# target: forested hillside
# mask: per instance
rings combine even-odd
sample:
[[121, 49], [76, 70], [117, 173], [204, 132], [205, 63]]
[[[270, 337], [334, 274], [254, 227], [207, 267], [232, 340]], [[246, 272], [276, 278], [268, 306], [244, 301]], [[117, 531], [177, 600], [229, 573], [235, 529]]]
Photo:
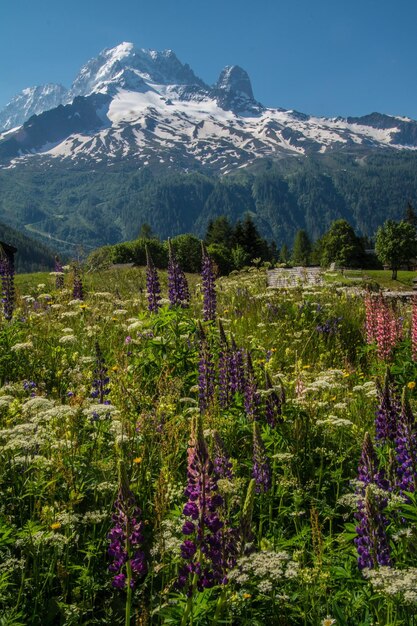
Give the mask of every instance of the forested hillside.
[[222, 177], [209, 176], [199, 171], [186, 173], [146, 168], [138, 169], [129, 161], [110, 167], [98, 166], [90, 171], [79, 168], [54, 167], [46, 177], [44, 170], [28, 166], [15, 171], [7, 170], [0, 171], [0, 214], [4, 222], [21, 230], [25, 229], [45, 243], [53, 242], [72, 256], [81, 245], [87, 253], [98, 246], [133, 239], [137, 236], [143, 223], [148, 223], [155, 234], [163, 238], [186, 232], [203, 235], [210, 220], [224, 214], [233, 222], [250, 213], [263, 236], [276, 241], [278, 246], [291, 243], [298, 229], [305, 229], [313, 240], [321, 235], [335, 219], [343, 218], [350, 222], [358, 234], [372, 236], [386, 218], [400, 219], [408, 200], [417, 204], [417, 155], [413, 152], [396, 152], [389, 150], [371, 153], [336, 153], [311, 157], [294, 157], [276, 162], [261, 160], [252, 167], [243, 169]]
[[44, 245], [28, 237], [4, 224], [0, 223], [0, 240], [17, 248], [17, 252], [15, 256], [15, 263], [16, 271], [21, 272], [31, 272], [48, 269], [53, 270], [54, 264], [54, 255], [52, 251]]

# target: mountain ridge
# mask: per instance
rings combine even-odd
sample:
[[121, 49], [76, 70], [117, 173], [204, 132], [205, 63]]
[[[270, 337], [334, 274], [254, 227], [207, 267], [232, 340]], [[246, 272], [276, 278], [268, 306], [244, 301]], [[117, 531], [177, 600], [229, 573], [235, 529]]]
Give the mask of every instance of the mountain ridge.
[[268, 108], [257, 102], [247, 71], [236, 65], [225, 66], [214, 85], [208, 85], [170, 50], [161, 52], [137, 48], [126, 42], [101, 52], [83, 66], [65, 95], [66, 102], [34, 115], [17, 128], [0, 133], [0, 216], [9, 224], [29, 231], [44, 241], [57, 240], [70, 252], [79, 244], [90, 248], [133, 238], [143, 222], [149, 222], [156, 233], [164, 237], [189, 230], [201, 235], [208, 220], [222, 212], [235, 221], [247, 210], [255, 217], [263, 235], [288, 244], [297, 228], [303, 228], [316, 238], [333, 218], [346, 217], [361, 234], [371, 236], [381, 220], [398, 215], [408, 199], [415, 203], [417, 196], [417, 122], [409, 118], [376, 113], [365, 116], [322, 118], [283, 108]]

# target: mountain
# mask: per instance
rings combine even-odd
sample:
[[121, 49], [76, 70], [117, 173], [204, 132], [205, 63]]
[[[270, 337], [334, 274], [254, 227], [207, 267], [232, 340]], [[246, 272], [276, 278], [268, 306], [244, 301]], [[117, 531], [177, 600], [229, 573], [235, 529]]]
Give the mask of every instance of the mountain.
[[48, 84], [40, 86], [30, 87], [25, 89], [13, 98], [0, 113], [0, 130], [8, 130], [21, 125], [33, 115], [37, 115], [48, 110], [53, 109], [67, 100], [67, 89], [61, 85], [57, 84]]
[[15, 267], [17, 272], [30, 272], [46, 270], [52, 271], [54, 267], [54, 253], [46, 246], [33, 239], [0, 222], [0, 241], [12, 245], [17, 248], [15, 259]]
[[[9, 128], [0, 134], [0, 215], [8, 224], [25, 229], [37, 237], [56, 240], [69, 251], [80, 243], [87, 247], [112, 243], [133, 237], [145, 220], [161, 235], [177, 234], [182, 229], [201, 232], [210, 217], [221, 210], [237, 218], [243, 210], [251, 211], [264, 234], [289, 244], [295, 228], [307, 228], [312, 236], [321, 233], [330, 217], [348, 217], [361, 234], [369, 234], [387, 216], [396, 216], [408, 200], [416, 201], [417, 122], [409, 118], [375, 113], [366, 116], [328, 119], [279, 108], [267, 108], [256, 100], [248, 73], [238, 65], [226, 66], [213, 86], [205, 83], [169, 49], [162, 52], [140, 49], [126, 42], [100, 53], [83, 66], [68, 90], [57, 90], [58, 105], [50, 108], [50, 102], [39, 97], [37, 112], [16, 128]], [[20, 115], [30, 112], [29, 102], [35, 99], [27, 89], [27, 101], [20, 100]], [[0, 119], [12, 120], [11, 109], [0, 113]]]

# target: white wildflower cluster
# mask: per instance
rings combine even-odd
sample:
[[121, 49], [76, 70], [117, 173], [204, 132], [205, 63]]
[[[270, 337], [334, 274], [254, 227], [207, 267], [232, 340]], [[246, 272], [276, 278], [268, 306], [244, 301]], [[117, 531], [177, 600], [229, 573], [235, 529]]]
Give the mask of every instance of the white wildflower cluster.
[[0, 576], [3, 574], [10, 574], [16, 571], [22, 571], [25, 567], [26, 561], [23, 557], [19, 559], [12, 557], [4, 559], [0, 560]]
[[150, 552], [153, 557], [159, 557], [165, 553], [170, 553], [173, 555], [180, 555], [180, 547], [183, 541], [182, 529], [185, 519], [181, 516], [174, 520], [167, 519], [162, 521], [161, 526], [161, 532], [156, 537], [154, 545]]
[[87, 525], [93, 525], [102, 523], [105, 520], [109, 518], [109, 513], [105, 510], [92, 510], [94, 511], [89, 511], [85, 513], [80, 522]]
[[47, 441], [47, 434], [45, 430], [39, 428], [37, 424], [29, 422], [23, 424], [19, 424], [10, 429], [0, 430], [0, 441], [2, 441], [2, 451], [10, 451], [19, 454], [35, 454], [41, 446], [43, 446]]
[[77, 340], [75, 336], [76, 335], [64, 335], [59, 339], [59, 343], [64, 344], [72, 344], [76, 342]]
[[278, 453], [274, 454], [272, 458], [277, 460], [278, 463], [286, 464], [290, 462], [291, 462], [294, 457], [295, 456], [291, 453], [284, 452]]
[[291, 559], [289, 554], [285, 552], [275, 552], [267, 550], [241, 557], [237, 562], [236, 566], [229, 574], [229, 580], [239, 586], [243, 586], [256, 584], [259, 592], [264, 594], [266, 589], [271, 589], [285, 580], [294, 579], [298, 574], [299, 565]]
[[111, 300], [114, 296], [115, 295], [109, 292], [92, 292], [91, 296], [98, 299], [109, 300]]
[[314, 380], [305, 385], [303, 392], [304, 395], [311, 393], [315, 393], [323, 391], [331, 391], [333, 392], [342, 388], [343, 388], [342, 380], [345, 373], [341, 370], [333, 369], [328, 369], [319, 374], [319, 376]]
[[376, 570], [364, 570], [364, 575], [370, 582], [374, 590], [388, 597], [393, 598], [408, 604], [417, 604], [417, 589], [416, 585], [417, 575], [417, 568], [412, 567], [403, 569], [398, 569], [384, 566]]
[[3, 409], [6, 410], [7, 410], [12, 402], [14, 401], [14, 397], [9, 395], [0, 395], [0, 413]]
[[168, 483], [166, 487], [165, 497], [169, 503], [178, 502], [183, 498], [184, 494], [184, 488], [182, 484], [178, 483]]
[[62, 511], [56, 515], [56, 522], [60, 523], [62, 526], [71, 527], [73, 528], [79, 521], [80, 516], [74, 513], [75, 512], [66, 511]]
[[116, 482], [107, 481], [103, 481], [103, 482], [97, 484], [96, 487], [96, 491], [101, 494], [115, 494], [117, 490], [118, 486]]
[[316, 424], [319, 426], [326, 426], [332, 428], [349, 428], [353, 426], [353, 422], [351, 420], [338, 417], [334, 415], [328, 415], [327, 418], [321, 420], [317, 420]]
[[39, 531], [16, 540], [16, 548], [27, 546], [32, 547], [38, 550], [43, 546], [50, 546], [54, 547], [59, 555], [62, 554], [66, 546], [70, 543], [71, 539], [60, 533], [52, 531]]
[[113, 405], [109, 405], [96, 403], [92, 404], [83, 410], [83, 414], [91, 421], [106, 421], [110, 420], [112, 416], [118, 413], [116, 407]]
[[352, 390], [353, 392], [365, 395], [365, 397], [374, 398], [378, 397], [378, 392], [375, 381], [367, 381], [360, 385], [355, 385]]
[[343, 507], [345, 507], [351, 509], [352, 511], [356, 511], [358, 506], [358, 496], [354, 493], [347, 493], [342, 496], [337, 500], [337, 504]]
[[64, 311], [60, 314], [60, 318], [63, 319], [70, 318], [78, 316], [80, 312], [79, 310], [74, 310], [76, 311]]
[[123, 445], [126, 438], [122, 421], [118, 419], [113, 418], [110, 424], [109, 431], [113, 437], [116, 445]]
[[127, 331], [131, 332], [135, 330], [138, 330], [143, 327], [143, 322], [139, 320], [133, 320], [127, 327]]
[[32, 341], [17, 343], [11, 347], [11, 351], [16, 352], [24, 351], [26, 350], [30, 350], [33, 348], [33, 344]]
[[53, 408], [54, 404], [53, 402], [41, 396], [37, 396], [28, 399], [22, 406], [22, 412], [23, 416], [28, 417], [37, 416], [40, 412], [44, 412], [48, 410]]
[[412, 538], [415, 535], [416, 531], [415, 527], [405, 527], [407, 528], [402, 528], [396, 533], [392, 535], [392, 537], [395, 542], [399, 542], [405, 539], [407, 540]]

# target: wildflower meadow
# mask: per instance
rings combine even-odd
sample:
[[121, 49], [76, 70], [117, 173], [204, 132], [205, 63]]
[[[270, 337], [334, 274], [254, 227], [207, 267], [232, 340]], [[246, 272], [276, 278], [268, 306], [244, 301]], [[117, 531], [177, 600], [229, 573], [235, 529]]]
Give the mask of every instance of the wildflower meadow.
[[214, 625], [409, 625], [417, 623], [417, 300], [398, 298], [333, 281], [314, 286], [301, 283], [284, 289], [267, 288], [266, 269], [253, 267], [218, 279], [213, 261], [204, 248], [202, 275], [184, 274], [170, 245], [168, 271], [158, 271], [148, 250], [146, 268], [116, 268], [88, 273], [81, 264], [64, 268], [57, 258], [54, 273], [14, 276], [11, 267], [1, 267], [3, 294], [0, 334], [0, 625]]

